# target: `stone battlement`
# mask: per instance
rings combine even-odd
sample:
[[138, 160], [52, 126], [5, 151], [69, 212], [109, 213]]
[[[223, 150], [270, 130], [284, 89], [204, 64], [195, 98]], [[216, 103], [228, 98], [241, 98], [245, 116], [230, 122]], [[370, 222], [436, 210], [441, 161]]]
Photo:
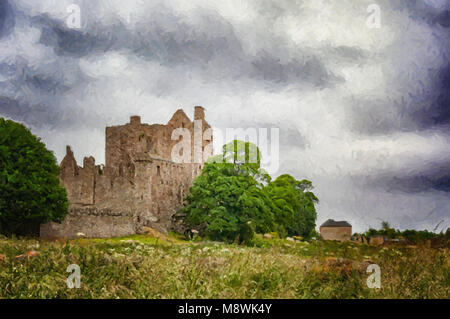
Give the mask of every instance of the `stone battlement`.
[[[194, 121], [202, 120], [202, 132], [210, 128], [204, 117], [204, 108], [196, 106], [192, 122], [181, 109], [176, 112], [166, 125], [158, 124], [142, 124], [140, 116], [131, 116], [130, 122], [124, 125], [107, 127], [105, 131], [106, 144], [105, 155], [105, 165], [96, 165], [94, 157], [84, 157], [82, 168], [78, 166], [71, 148], [67, 145], [66, 154], [60, 165], [60, 181], [67, 191], [70, 205], [67, 217], [61, 224], [51, 223], [41, 226], [41, 237], [71, 238], [82, 232], [89, 237], [107, 237], [122, 236], [140, 232], [145, 227], [151, 227], [163, 232], [170, 230], [172, 226], [172, 215], [183, 206], [184, 200], [195, 177], [199, 175], [204, 163], [195, 163], [193, 154], [191, 163], [174, 163], [171, 158], [172, 148], [180, 141], [171, 139], [173, 129], [186, 128], [194, 138]], [[213, 142], [211, 138], [202, 142], [202, 148]]]

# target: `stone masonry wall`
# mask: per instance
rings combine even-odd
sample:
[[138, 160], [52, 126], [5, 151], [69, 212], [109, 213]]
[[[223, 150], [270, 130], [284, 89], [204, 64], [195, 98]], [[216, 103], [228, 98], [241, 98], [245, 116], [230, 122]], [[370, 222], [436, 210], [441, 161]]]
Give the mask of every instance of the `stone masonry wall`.
[[350, 240], [350, 239], [352, 235], [352, 228], [350, 227], [320, 227], [320, 233], [321, 237], [325, 240], [329, 240], [346, 241]]
[[81, 209], [75, 209], [71, 208], [65, 219], [61, 224], [51, 223], [41, 225], [40, 236], [46, 238], [75, 238], [82, 234], [87, 237], [106, 238], [113, 236], [117, 236], [117, 237], [130, 235], [136, 233], [136, 219], [130, 212], [126, 212], [106, 210], [100, 210], [95, 208]]

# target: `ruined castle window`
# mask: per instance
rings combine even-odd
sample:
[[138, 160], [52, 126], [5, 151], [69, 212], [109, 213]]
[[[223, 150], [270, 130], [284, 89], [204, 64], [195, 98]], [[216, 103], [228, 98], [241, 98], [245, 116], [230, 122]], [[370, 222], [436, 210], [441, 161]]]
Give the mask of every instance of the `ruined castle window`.
[[160, 166], [157, 166], [157, 176], [160, 177], [161, 175], [160, 170]]

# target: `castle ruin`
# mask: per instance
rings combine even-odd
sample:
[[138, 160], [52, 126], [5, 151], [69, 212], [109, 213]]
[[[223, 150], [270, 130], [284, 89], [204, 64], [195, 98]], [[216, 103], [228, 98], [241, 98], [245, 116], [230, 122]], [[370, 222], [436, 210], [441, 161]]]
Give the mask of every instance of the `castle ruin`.
[[[194, 145], [198, 139], [195, 135], [200, 134], [200, 148], [203, 153], [208, 144], [212, 143], [212, 134], [210, 125], [206, 122], [203, 107], [195, 106], [194, 122], [181, 109], [177, 111], [166, 125], [156, 124], [142, 124], [139, 116], [132, 116], [129, 123], [119, 126], [106, 127], [105, 165], [96, 165], [94, 157], [84, 157], [82, 168], [78, 166], [71, 148], [67, 146], [66, 154], [60, 165], [60, 181], [67, 191], [70, 204], [68, 214], [62, 223], [50, 223], [41, 225], [40, 233], [41, 237], [54, 238], [75, 238], [80, 232], [88, 237], [111, 237], [124, 236], [142, 232], [145, 227], [150, 227], [165, 233], [173, 227], [172, 217], [182, 206], [194, 178], [200, 174], [206, 156], [195, 157]], [[180, 163], [172, 160], [172, 148], [181, 141], [172, 139], [172, 132], [178, 128], [187, 128], [191, 138], [190, 160]]]

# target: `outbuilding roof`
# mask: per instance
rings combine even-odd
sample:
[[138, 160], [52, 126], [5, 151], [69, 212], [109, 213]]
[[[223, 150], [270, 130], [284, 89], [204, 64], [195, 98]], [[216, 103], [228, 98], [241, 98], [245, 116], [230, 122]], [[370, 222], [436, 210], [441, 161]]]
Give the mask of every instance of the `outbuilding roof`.
[[350, 225], [347, 221], [336, 221], [332, 219], [328, 219], [327, 221], [323, 223], [320, 227], [351, 227], [351, 223]]

